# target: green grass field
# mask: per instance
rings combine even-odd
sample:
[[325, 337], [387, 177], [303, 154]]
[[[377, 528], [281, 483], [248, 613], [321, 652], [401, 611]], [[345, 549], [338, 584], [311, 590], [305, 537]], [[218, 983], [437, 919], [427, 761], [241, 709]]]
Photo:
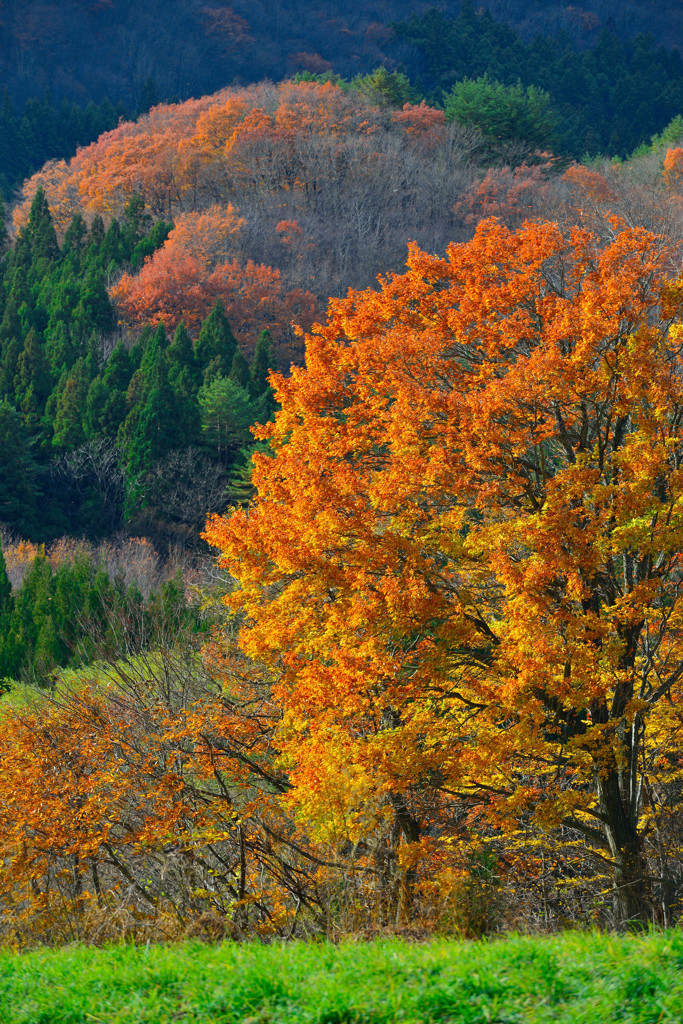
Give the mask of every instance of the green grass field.
[[552, 938], [515, 937], [489, 942], [469, 943], [441, 940], [413, 945], [393, 940], [362, 944], [221, 945], [212, 947], [194, 943], [165, 947], [69, 948], [25, 954], [0, 953], [0, 1021], [4, 1024], [223, 1024], [357, 1024], [456, 1022], [460, 1024], [513, 1024], [533, 1022], [648, 1024], [683, 1021], [683, 931], [624, 937], [571, 933]]

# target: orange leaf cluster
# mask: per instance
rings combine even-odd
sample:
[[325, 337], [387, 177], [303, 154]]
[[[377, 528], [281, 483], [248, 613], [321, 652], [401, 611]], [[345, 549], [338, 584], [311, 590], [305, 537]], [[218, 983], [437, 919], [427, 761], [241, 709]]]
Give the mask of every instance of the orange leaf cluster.
[[402, 127], [406, 134], [422, 145], [436, 145], [443, 135], [446, 127], [445, 115], [443, 111], [427, 106], [423, 100], [419, 105], [405, 103], [400, 111], [395, 111], [392, 115], [392, 121]]
[[664, 177], [667, 185], [674, 188], [680, 185], [683, 178], [683, 148], [679, 147], [673, 149], [669, 148], [666, 153], [664, 161]]

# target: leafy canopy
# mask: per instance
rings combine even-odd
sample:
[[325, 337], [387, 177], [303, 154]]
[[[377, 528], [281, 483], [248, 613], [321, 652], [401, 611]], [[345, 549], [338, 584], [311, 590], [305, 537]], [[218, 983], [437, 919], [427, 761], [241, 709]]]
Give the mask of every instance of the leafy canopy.
[[242, 648], [280, 673], [276, 694], [284, 713], [279, 737], [295, 788], [291, 799], [319, 837], [360, 840], [393, 814], [407, 864], [434, 855], [434, 835], [457, 838], [463, 803], [485, 809], [492, 827], [503, 828], [512, 847], [520, 814], [540, 829], [571, 828], [601, 865], [612, 865], [617, 920], [645, 919], [649, 912], [647, 793], [656, 804], [657, 758], [678, 746], [683, 649], [679, 578], [683, 520], [680, 287], [663, 284], [668, 255], [657, 238], [641, 229], [620, 230], [607, 246], [585, 230], [529, 222], [514, 234], [494, 220], [482, 222], [471, 242], [450, 246], [443, 260], [411, 245], [407, 273], [330, 304], [328, 321], [307, 339], [307, 366], [275, 380], [280, 412], [256, 434], [270, 443], [270, 454], [254, 456], [255, 506], [209, 522], [206, 537], [222, 551], [224, 567], [240, 583], [228, 602], [244, 613]]

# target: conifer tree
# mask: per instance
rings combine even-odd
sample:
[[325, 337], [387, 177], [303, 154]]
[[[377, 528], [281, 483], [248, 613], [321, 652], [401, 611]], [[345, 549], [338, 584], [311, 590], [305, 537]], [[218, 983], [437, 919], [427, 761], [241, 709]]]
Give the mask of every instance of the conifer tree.
[[59, 248], [56, 234], [44, 189], [40, 185], [37, 190], [31, 206], [26, 232], [29, 242], [32, 255], [35, 260], [45, 259], [54, 261], [59, 255]]
[[104, 240], [105, 234], [105, 228], [103, 218], [97, 213], [93, 218], [90, 224], [90, 229], [86, 249], [86, 259], [92, 266], [96, 263], [100, 255], [100, 248]]
[[58, 400], [54, 417], [54, 429], [53, 446], [60, 448], [73, 447], [83, 442], [85, 438], [83, 419], [90, 382], [85, 358], [81, 357], [74, 365], [68, 375], [63, 389]]
[[131, 366], [129, 354], [122, 342], [119, 342], [114, 349], [103, 371], [103, 380], [109, 387], [117, 389], [121, 391], [125, 391], [130, 383], [133, 371]]
[[203, 378], [205, 382], [219, 376], [227, 377], [230, 373], [235, 352], [237, 348], [237, 341], [225, 313], [225, 307], [219, 298], [215, 305], [202, 325], [198, 338], [195, 344], [195, 354], [197, 362], [203, 371]]
[[217, 456], [226, 467], [232, 463], [236, 455], [250, 439], [249, 426], [255, 421], [254, 411], [248, 392], [233, 380], [227, 377], [215, 377], [200, 388], [198, 399], [201, 412], [201, 425], [207, 445]]
[[9, 605], [12, 589], [10, 581], [7, 573], [6, 562], [0, 545], [0, 613], [5, 611]]
[[83, 419], [84, 432], [87, 439], [93, 439], [97, 437], [116, 437], [120, 426], [126, 417], [128, 410], [125, 396], [122, 391], [114, 387], [109, 387], [102, 378], [98, 376], [92, 382], [88, 391]]
[[235, 352], [232, 363], [229, 378], [236, 383], [249, 394], [251, 383], [251, 377], [248, 363], [239, 346]]
[[59, 320], [54, 324], [48, 325], [49, 335], [45, 345], [45, 354], [48, 361], [53, 378], [58, 380], [63, 370], [69, 370], [75, 360], [75, 349], [65, 320]]
[[46, 401], [52, 389], [52, 379], [49, 363], [42, 343], [35, 330], [31, 329], [27, 335], [23, 350], [17, 359], [17, 369], [14, 381], [15, 401], [24, 414], [24, 420], [29, 429], [35, 429], [44, 411]]
[[172, 344], [167, 351], [167, 355], [169, 370], [169, 379], [175, 390], [187, 400], [196, 395], [201, 379], [194, 353], [192, 340], [183, 322], [181, 322], [174, 333]]
[[80, 254], [84, 247], [87, 234], [87, 226], [81, 213], [77, 212], [73, 217], [70, 225], [65, 234], [63, 244], [63, 252], [66, 254]]
[[17, 411], [5, 399], [0, 404], [0, 449], [2, 456], [0, 463], [0, 520], [24, 536], [33, 537], [36, 524], [36, 515], [38, 495], [36, 480], [37, 469], [26, 434]]
[[272, 336], [270, 331], [266, 328], [259, 334], [253, 354], [250, 371], [251, 377], [250, 391], [253, 397], [259, 396], [269, 387], [268, 378], [269, 372], [277, 367], [272, 351]]
[[187, 440], [186, 417], [176, 394], [169, 382], [163, 353], [157, 349], [154, 363], [145, 374], [143, 367], [134, 375], [133, 381], [140, 373], [142, 387], [139, 399], [124, 422], [119, 432], [119, 439], [125, 448], [128, 475], [133, 478], [149, 470], [153, 464], [169, 451], [182, 447]]

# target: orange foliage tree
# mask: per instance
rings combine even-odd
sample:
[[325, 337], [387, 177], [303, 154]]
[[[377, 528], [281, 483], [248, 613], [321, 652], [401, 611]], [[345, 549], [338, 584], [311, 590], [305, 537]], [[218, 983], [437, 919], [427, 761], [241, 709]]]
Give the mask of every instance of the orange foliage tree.
[[208, 649], [203, 664], [195, 657], [168, 649], [133, 665], [121, 661], [108, 677], [62, 691], [18, 710], [2, 706], [0, 797], [0, 941], [17, 945], [121, 937], [121, 930], [161, 938], [177, 935], [190, 921], [209, 916], [221, 934], [249, 929], [265, 934], [285, 934], [302, 905], [314, 907], [317, 899], [308, 879], [317, 862], [293, 823], [285, 818], [277, 796], [287, 788], [286, 775], [275, 765], [269, 742], [277, 711], [271, 707], [269, 689], [241, 656], [222, 653], [218, 664]]
[[424, 145], [436, 145], [447, 129], [444, 111], [427, 106], [423, 100], [419, 105], [405, 103], [400, 111], [393, 112], [391, 120], [402, 127], [408, 136]]
[[216, 205], [199, 213], [180, 214], [163, 247], [146, 260], [139, 275], [124, 274], [112, 290], [112, 298], [118, 305], [122, 318], [132, 325], [161, 322], [173, 330], [183, 319], [190, 330], [196, 330], [220, 296], [232, 325], [249, 348], [262, 330], [270, 327], [279, 343], [291, 335], [291, 321], [309, 325], [315, 309], [315, 300], [310, 293], [298, 290], [285, 293], [279, 270], [248, 261], [243, 265], [236, 258], [228, 259], [234, 238], [245, 224], [231, 205], [224, 209]]
[[540, 836], [562, 832], [570, 849], [611, 878], [613, 919], [620, 925], [670, 911], [680, 840], [671, 841], [670, 821], [679, 820], [683, 659], [680, 552], [683, 539], [683, 428], [680, 351], [682, 290], [665, 282], [668, 254], [657, 237], [640, 229], [623, 230], [607, 245], [588, 232], [547, 223], [526, 224], [514, 234], [494, 220], [481, 223], [473, 239], [437, 258], [411, 245], [407, 273], [330, 304], [328, 320], [307, 337], [306, 367], [274, 380], [281, 412], [258, 432], [271, 453], [254, 457], [255, 505], [209, 521], [206, 533], [236, 585], [226, 601], [243, 616], [241, 648], [276, 672], [275, 700], [283, 709], [275, 740], [294, 786], [287, 799], [318, 841], [349, 851], [367, 850], [371, 835], [385, 831], [373, 868], [379, 873], [402, 870], [399, 903], [406, 907], [414, 882], [446, 878], [475, 816], [479, 833], [495, 836], [500, 863], [512, 863], [520, 822]]
[[[140, 195], [155, 216], [172, 216], [176, 212], [207, 205], [207, 193], [215, 193], [214, 166], [207, 181], [202, 176], [202, 166], [221, 164], [223, 172], [256, 183], [266, 167], [273, 185], [281, 174], [285, 184], [291, 185], [290, 172], [297, 144], [309, 134], [319, 135], [368, 132], [373, 112], [333, 84], [283, 82], [277, 89], [225, 90], [212, 96], [173, 105], [160, 105], [136, 122], [125, 122], [80, 151], [70, 162], [52, 162], [26, 182], [15, 218], [20, 225], [25, 222], [35, 190], [42, 184], [52, 209], [57, 210], [60, 228], [68, 225], [68, 219], [78, 208], [119, 217], [132, 194]], [[421, 112], [418, 121], [430, 120], [428, 115]]]
[[536, 213], [536, 208], [546, 199], [549, 191], [548, 174], [551, 164], [540, 165], [529, 165], [523, 163], [517, 167], [503, 167], [489, 170], [483, 180], [475, 183], [456, 205], [457, 210], [465, 216], [466, 222], [474, 224], [487, 217], [495, 216], [504, 221], [508, 227], [516, 227]]
[[676, 188], [680, 187], [683, 177], [683, 147], [672, 148], [667, 150], [664, 162], [664, 179], [666, 184], [671, 188]]

